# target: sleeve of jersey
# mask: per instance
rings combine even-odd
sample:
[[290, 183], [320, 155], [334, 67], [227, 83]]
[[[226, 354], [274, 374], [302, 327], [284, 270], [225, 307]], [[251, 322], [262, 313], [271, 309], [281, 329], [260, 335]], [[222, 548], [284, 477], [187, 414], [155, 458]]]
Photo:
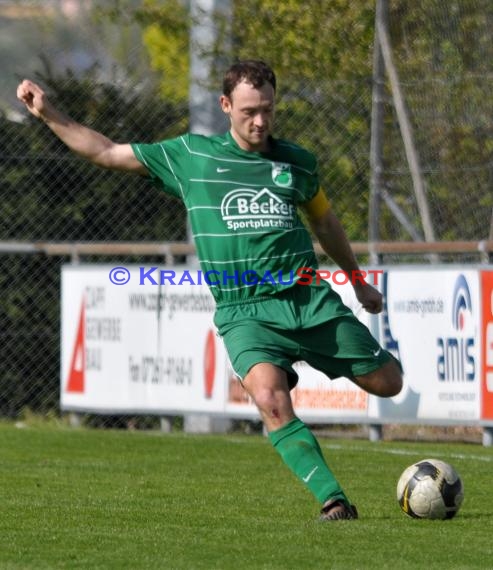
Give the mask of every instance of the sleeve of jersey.
[[309, 201], [303, 204], [303, 208], [311, 219], [315, 219], [319, 218], [327, 212], [331, 207], [330, 203], [326, 196], [324, 191], [320, 187], [319, 189], [313, 198]]
[[318, 162], [316, 156], [310, 152], [306, 152], [306, 162], [305, 167], [308, 174], [307, 181], [308, 179], [307, 189], [305, 192], [305, 199], [300, 205], [307, 215], [313, 220], [319, 218], [327, 212], [331, 207], [330, 203], [326, 196], [325, 192], [320, 188], [318, 168]]
[[136, 158], [147, 168], [151, 181], [158, 187], [165, 192], [184, 200], [186, 180], [183, 175], [185, 170], [183, 162], [189, 154], [185, 152], [185, 146], [181, 137], [175, 139], [171, 139], [160, 142], [149, 144], [145, 144], [135, 143], [131, 145]]

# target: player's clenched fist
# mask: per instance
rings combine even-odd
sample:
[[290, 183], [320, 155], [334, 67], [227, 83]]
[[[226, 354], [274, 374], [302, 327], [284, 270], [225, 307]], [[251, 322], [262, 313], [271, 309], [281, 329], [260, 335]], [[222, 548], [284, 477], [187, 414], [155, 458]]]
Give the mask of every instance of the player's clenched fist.
[[49, 105], [49, 102], [43, 89], [36, 84], [28, 80], [24, 80], [19, 85], [17, 89], [17, 96], [19, 100], [23, 102], [31, 113], [38, 118], [41, 118]]

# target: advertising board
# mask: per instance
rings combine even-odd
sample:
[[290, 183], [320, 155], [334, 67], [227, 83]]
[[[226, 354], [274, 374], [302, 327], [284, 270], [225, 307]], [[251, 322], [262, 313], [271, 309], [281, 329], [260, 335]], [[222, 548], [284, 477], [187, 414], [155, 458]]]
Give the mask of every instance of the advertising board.
[[[183, 274], [179, 285], [153, 278], [154, 272], [138, 266], [122, 268], [98, 265], [64, 266], [62, 274], [61, 408], [67, 410], [107, 413], [182, 414], [197, 412], [241, 418], [258, 418], [258, 413], [232, 371], [221, 338], [217, 336], [213, 322], [214, 300], [196, 270], [166, 267], [167, 274]], [[493, 271], [414, 267], [389, 269], [378, 275], [378, 284], [384, 296], [384, 311], [378, 316], [371, 316], [362, 309], [350, 284], [331, 283], [343, 300], [370, 329], [383, 346], [401, 361], [404, 371], [404, 388], [397, 397], [385, 399], [367, 395], [346, 378], [330, 380], [303, 362], [294, 363], [301, 380], [292, 392], [295, 409], [302, 419], [316, 423], [336, 422], [473, 424], [493, 420]], [[125, 270], [128, 280], [112, 277], [116, 269]]]
[[481, 310], [479, 272], [475, 270], [463, 271], [452, 269], [429, 270], [409, 269], [393, 269], [384, 273], [383, 288], [386, 305], [380, 317], [380, 339], [382, 346], [391, 352], [401, 361], [404, 371], [404, 388], [397, 397], [389, 399], [375, 399], [369, 412], [384, 421], [416, 422], [437, 421], [471, 421], [480, 419], [480, 400], [481, 354], [480, 331]]

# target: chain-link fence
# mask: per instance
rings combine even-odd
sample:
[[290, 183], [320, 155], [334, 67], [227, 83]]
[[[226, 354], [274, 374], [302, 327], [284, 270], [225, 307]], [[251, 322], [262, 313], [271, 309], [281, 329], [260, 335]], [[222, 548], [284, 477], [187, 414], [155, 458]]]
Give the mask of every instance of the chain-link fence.
[[[188, 80], [187, 38], [190, 22], [179, 20], [175, 2], [149, 2], [147, 15], [138, 2], [91, 2], [69, 3], [61, 2], [3, 2], [0, 6], [0, 54], [9, 73], [0, 119], [0, 242], [4, 243], [0, 255], [0, 416], [16, 417], [26, 408], [44, 413], [58, 410], [60, 324], [59, 320], [60, 268], [70, 257], [21, 252], [20, 242], [187, 241], [186, 215], [183, 206], [138, 177], [100, 170], [72, 155], [43, 124], [31, 117], [13, 100], [14, 84], [27, 73], [46, 88], [52, 101], [70, 116], [118, 141], [153, 141], [177, 135], [188, 128], [188, 102], [182, 91]], [[276, 135], [299, 142], [318, 154], [322, 181], [352, 241], [367, 242], [371, 178], [370, 155], [375, 77], [374, 59], [375, 1], [355, 0], [336, 4], [294, 0], [281, 3], [253, 0], [233, 3], [231, 57], [261, 56], [275, 66], [280, 84]], [[417, 154], [436, 240], [482, 240], [491, 237], [493, 154], [493, 46], [490, 40], [493, 6], [489, 0], [464, 0], [444, 3], [438, 0], [391, 1], [387, 17], [392, 56], [412, 131], [411, 143]], [[402, 134], [402, 126], [387, 68], [384, 74], [383, 101], [382, 185], [379, 189], [378, 231], [380, 240], [411, 240], [422, 235], [422, 221]], [[117, 261], [138, 263], [151, 260], [132, 256]], [[390, 254], [383, 261], [398, 262], [403, 258]], [[473, 257], [448, 257], [443, 260], [479, 260]], [[162, 27], [170, 20], [176, 23], [170, 30]], [[251, 13], [256, 13], [255, 26], [251, 25]], [[107, 5], [121, 7], [109, 13]]]

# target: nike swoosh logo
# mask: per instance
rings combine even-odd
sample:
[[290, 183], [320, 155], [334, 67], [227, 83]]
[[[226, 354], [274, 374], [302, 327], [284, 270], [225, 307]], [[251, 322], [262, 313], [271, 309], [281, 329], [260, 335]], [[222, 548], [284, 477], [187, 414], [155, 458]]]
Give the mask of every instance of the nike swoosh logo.
[[373, 355], [376, 357], [380, 355], [378, 354], [380, 354], [382, 349], [380, 348], [375, 351], [373, 351]]
[[302, 479], [305, 483], [309, 482], [309, 481], [317, 470], [318, 468], [318, 466], [315, 466], [306, 477], [303, 477]]
[[225, 168], [219, 168], [219, 167], [215, 170], [219, 173], [229, 172], [230, 170], [231, 169]]

